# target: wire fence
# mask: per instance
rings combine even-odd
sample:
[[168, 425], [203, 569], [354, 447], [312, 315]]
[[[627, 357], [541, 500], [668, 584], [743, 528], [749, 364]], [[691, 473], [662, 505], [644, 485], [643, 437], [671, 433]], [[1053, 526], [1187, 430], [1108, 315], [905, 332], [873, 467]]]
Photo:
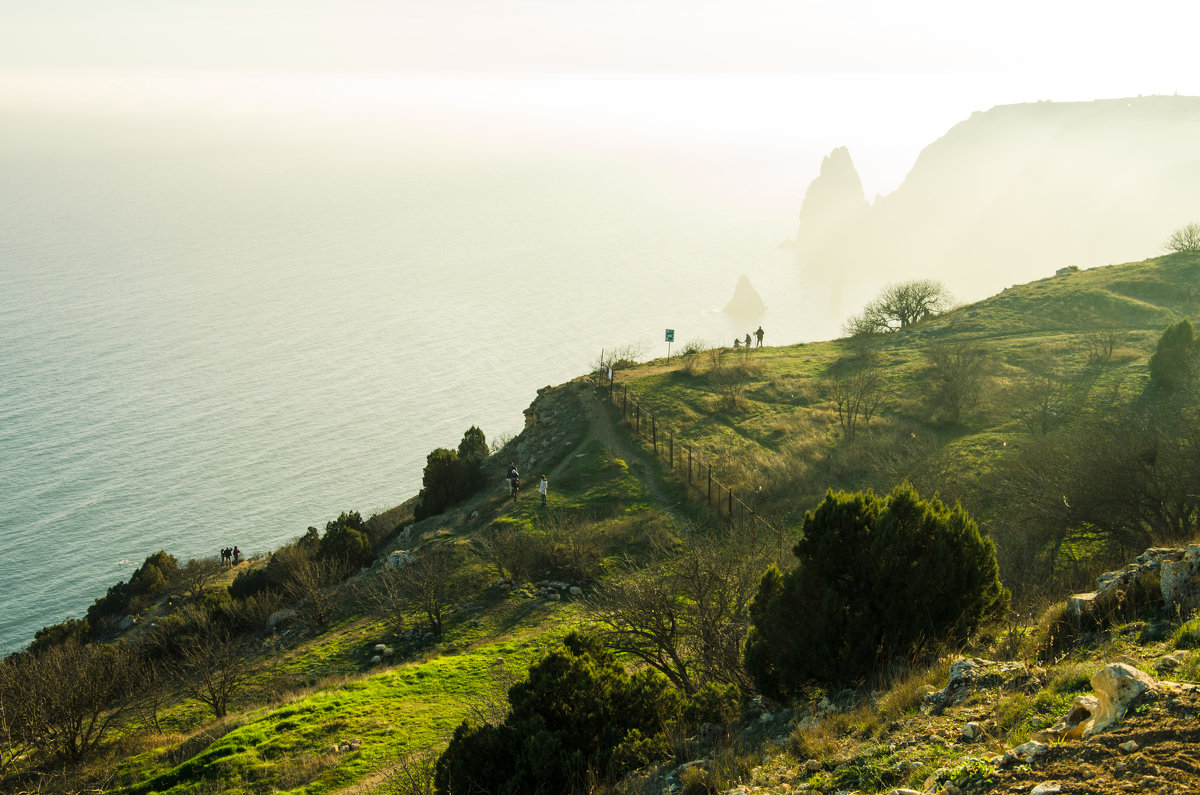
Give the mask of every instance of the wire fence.
[[711, 460], [691, 445], [677, 439], [675, 432], [644, 408], [627, 384], [616, 385], [613, 370], [605, 370], [597, 375], [597, 384], [601, 391], [621, 414], [633, 434], [667, 464], [668, 471], [686, 485], [688, 496], [694, 499], [703, 499], [709, 509], [719, 518], [731, 524], [753, 522], [774, 532], [774, 527], [748, 504], [734, 493], [733, 489], [714, 476]]

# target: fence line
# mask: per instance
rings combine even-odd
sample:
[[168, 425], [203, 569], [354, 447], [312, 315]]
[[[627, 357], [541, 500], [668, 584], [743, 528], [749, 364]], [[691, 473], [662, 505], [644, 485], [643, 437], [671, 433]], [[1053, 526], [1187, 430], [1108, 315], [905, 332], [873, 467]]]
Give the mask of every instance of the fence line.
[[620, 391], [616, 389], [615, 378], [610, 370], [597, 375], [597, 384], [613, 406], [621, 411], [622, 417], [639, 441], [646, 442], [656, 455], [666, 460], [670, 472], [685, 482], [688, 495], [705, 501], [708, 508], [718, 516], [730, 523], [752, 521], [758, 522], [774, 532], [773, 526], [744, 501], [735, 495], [732, 489], [713, 475], [712, 463], [689, 445], [677, 441], [675, 433], [659, 423], [653, 414], [645, 410], [626, 384], [622, 384]]

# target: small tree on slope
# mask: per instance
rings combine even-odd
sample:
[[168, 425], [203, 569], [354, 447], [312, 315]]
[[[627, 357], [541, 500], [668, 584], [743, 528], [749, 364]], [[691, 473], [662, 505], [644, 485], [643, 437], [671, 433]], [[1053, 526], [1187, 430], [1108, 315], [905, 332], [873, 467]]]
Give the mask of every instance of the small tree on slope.
[[793, 696], [807, 682], [842, 684], [857, 682], [890, 659], [920, 652], [936, 643], [962, 641], [987, 620], [1003, 615], [1010, 597], [999, 581], [995, 549], [960, 505], [950, 509], [936, 498], [924, 502], [907, 482], [882, 499], [869, 492], [828, 494], [816, 510], [806, 513], [802, 539], [793, 550], [800, 564], [786, 576], [773, 566], [763, 577], [750, 613], [753, 623], [746, 645], [746, 666], [760, 691], [777, 698]]

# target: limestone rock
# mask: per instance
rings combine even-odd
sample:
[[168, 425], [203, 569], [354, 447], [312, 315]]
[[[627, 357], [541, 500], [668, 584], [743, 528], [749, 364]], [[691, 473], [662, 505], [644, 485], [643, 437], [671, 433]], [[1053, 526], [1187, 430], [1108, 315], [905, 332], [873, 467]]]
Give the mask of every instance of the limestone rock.
[[399, 568], [410, 564], [415, 561], [415, 556], [406, 550], [401, 549], [391, 552], [387, 559], [387, 565], [395, 568]]
[[1161, 589], [1168, 611], [1186, 617], [1195, 612], [1200, 605], [1200, 545], [1189, 545], [1178, 560], [1162, 560], [1160, 571]]
[[295, 609], [284, 609], [271, 614], [267, 621], [268, 627], [273, 628], [280, 624], [289, 620], [296, 615]]
[[1154, 687], [1154, 680], [1146, 674], [1130, 665], [1123, 663], [1111, 663], [1091, 678], [1091, 685], [1098, 695], [1099, 703], [1090, 723], [1083, 734], [1086, 738], [1102, 731], [1123, 716], [1132, 701]]

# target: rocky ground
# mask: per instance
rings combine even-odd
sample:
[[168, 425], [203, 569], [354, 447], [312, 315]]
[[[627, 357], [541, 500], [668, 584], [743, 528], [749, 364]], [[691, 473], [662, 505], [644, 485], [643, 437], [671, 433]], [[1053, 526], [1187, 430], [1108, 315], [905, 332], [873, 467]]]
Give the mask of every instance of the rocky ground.
[[[945, 690], [928, 696], [921, 713], [893, 722], [878, 734], [851, 726], [844, 730], [824, 760], [795, 754], [796, 718], [783, 716], [793, 728], [791, 737], [779, 734], [773, 743], [792, 752], [775, 754], [750, 772], [743, 784], [724, 790], [723, 795], [788, 795], [819, 792], [825, 795], [857, 795], [876, 792], [903, 795], [1018, 793], [1025, 795], [1099, 795], [1103, 793], [1200, 793], [1200, 685], [1152, 679], [1152, 687], [1121, 705], [1116, 722], [1088, 738], [1055, 737], [1053, 728], [1034, 734], [1035, 740], [1011, 748], [1001, 741], [995, 718], [1003, 693], [1024, 692], [1033, 698], [1048, 684], [1046, 671], [1017, 664], [985, 663], [958, 679], [953, 672]], [[879, 758], [881, 749], [887, 749], [885, 773], [871, 786], [845, 786], [869, 766], [868, 757]], [[930, 759], [940, 759], [942, 767], [919, 783], [900, 783], [909, 776], [909, 769], [928, 768]], [[663, 792], [687, 792], [678, 770]], [[1176, 653], [1165, 656], [1170, 664], [1196, 652]], [[836, 718], [836, 709], [831, 711], [813, 724]], [[1061, 730], [1069, 715], [1063, 714], [1058, 724]]]
[[1034, 793], [1038, 795], [1097, 795], [1122, 792], [1173, 795], [1177, 793], [1200, 793], [1200, 693], [1195, 689], [1165, 685], [1132, 708], [1125, 718], [1109, 730], [1087, 739], [1053, 744], [1031, 763], [1002, 768], [990, 776], [991, 782], [970, 791], [984, 793]]

